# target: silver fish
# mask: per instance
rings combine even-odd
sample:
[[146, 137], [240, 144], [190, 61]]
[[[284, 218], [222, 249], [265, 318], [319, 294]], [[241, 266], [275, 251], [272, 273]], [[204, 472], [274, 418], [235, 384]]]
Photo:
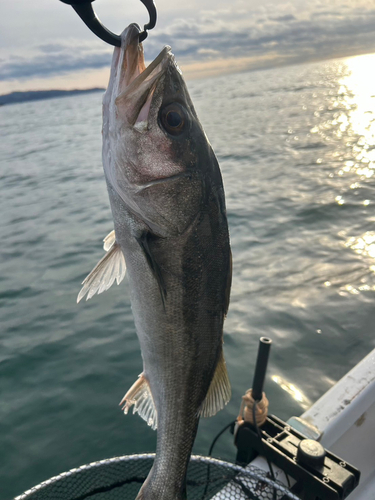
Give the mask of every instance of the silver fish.
[[131, 406], [157, 431], [156, 457], [152, 468], [136, 499], [148, 500], [178, 500], [186, 498], [186, 472], [200, 417], [213, 415], [230, 400], [230, 387], [223, 355], [223, 322], [228, 308], [231, 279], [231, 257], [222, 178], [216, 158], [199, 121], [182, 76], [169, 47], [165, 48], [146, 69], [142, 45], [138, 42], [139, 26], [132, 24], [122, 33], [122, 47], [114, 50], [109, 85], [103, 99], [103, 162], [115, 229], [105, 240], [106, 255], [86, 279], [79, 298], [88, 293], [88, 298], [107, 289], [116, 280], [121, 282], [126, 268], [131, 290], [131, 302], [143, 360], [143, 372], [122, 400], [125, 414]]

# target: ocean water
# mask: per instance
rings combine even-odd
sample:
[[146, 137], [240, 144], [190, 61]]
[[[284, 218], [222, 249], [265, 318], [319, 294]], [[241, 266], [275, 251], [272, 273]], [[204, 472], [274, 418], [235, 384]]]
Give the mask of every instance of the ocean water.
[[[194, 453], [206, 454], [215, 434], [238, 414], [241, 396], [251, 384], [259, 336], [270, 336], [273, 342], [266, 387], [271, 412], [284, 419], [300, 414], [375, 346], [375, 89], [369, 76], [375, 56], [362, 57], [246, 73], [188, 82], [194, 104], [219, 159], [224, 179], [234, 265], [231, 304], [225, 327], [225, 354], [233, 390], [232, 402], [216, 416], [201, 422]], [[0, 266], [0, 498], [6, 500], [55, 474], [89, 462], [113, 456], [155, 450], [155, 433], [136, 415], [124, 416], [117, 405], [143, 368], [132, 317], [127, 281], [80, 305], [75, 304], [81, 282], [103, 254], [102, 240], [113, 228], [101, 162], [101, 93], [6, 106], [0, 108]], [[227, 434], [219, 441], [214, 454], [230, 460], [235, 456], [231, 435]]]

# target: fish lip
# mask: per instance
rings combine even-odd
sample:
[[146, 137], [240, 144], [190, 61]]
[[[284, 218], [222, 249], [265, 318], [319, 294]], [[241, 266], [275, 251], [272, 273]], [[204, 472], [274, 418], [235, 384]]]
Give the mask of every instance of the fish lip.
[[[124, 54], [124, 58], [128, 59], [131, 63], [130, 68], [134, 71], [129, 77], [129, 72], [123, 76], [128, 79], [122, 82], [121, 91], [114, 100], [117, 110], [121, 110], [122, 116], [126, 118], [127, 124], [142, 133], [148, 131], [148, 121], [154, 94], [160, 80], [171, 63], [174, 63], [174, 57], [169, 46], [165, 46], [156, 58], [146, 68], [144, 62], [142, 45], [137, 42], [137, 47], [133, 43], [130, 50], [137, 50], [136, 56], [139, 60], [134, 64], [134, 54]], [[143, 69], [142, 73], [139, 69]]]
[[144, 59], [143, 45], [139, 41], [140, 27], [136, 24], [131, 24], [121, 35], [121, 48], [115, 48], [111, 71], [112, 87], [108, 87], [108, 99], [102, 102], [108, 103], [112, 101], [117, 109], [116, 113], [119, 113], [129, 126], [135, 127], [138, 132], [144, 132], [148, 130], [148, 120], [154, 93], [160, 80], [169, 66], [173, 64], [177, 67], [170, 46], [165, 46], [153, 61], [146, 67]]
[[[155, 59], [142, 71], [134, 78], [128, 76], [129, 83], [117, 96], [115, 100], [117, 102], [127, 97], [139, 88], [142, 84], [146, 80], [150, 77], [150, 87], [153, 87], [155, 83], [162, 75], [165, 71], [170, 61], [174, 61], [174, 57], [171, 51], [171, 46], [165, 46]], [[142, 60], [138, 64], [138, 66], [135, 70], [139, 69], [140, 65], [144, 63], [143, 50], [142, 53]], [[126, 47], [125, 51], [131, 50], [135, 45], [131, 45]]]

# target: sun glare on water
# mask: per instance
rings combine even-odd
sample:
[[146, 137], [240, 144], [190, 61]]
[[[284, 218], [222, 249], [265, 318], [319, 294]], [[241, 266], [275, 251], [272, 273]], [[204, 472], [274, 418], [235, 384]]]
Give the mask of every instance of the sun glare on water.
[[[330, 105], [331, 117], [325, 114], [325, 118], [310, 131], [319, 135], [332, 146], [326, 160], [335, 168], [328, 176], [333, 179], [330, 185], [334, 192], [334, 199], [337, 204], [344, 207], [348, 204], [357, 214], [357, 224], [350, 223], [350, 213], [346, 211], [342, 218], [343, 227], [338, 234], [344, 247], [353, 251], [360, 259], [362, 271], [357, 273], [347, 268], [347, 282], [341, 281], [345, 273], [340, 272], [332, 281], [327, 275], [325, 286], [337, 283], [340, 295], [357, 295], [362, 292], [375, 291], [374, 271], [375, 267], [375, 236], [373, 225], [368, 223], [371, 219], [371, 212], [374, 202], [372, 195], [372, 180], [375, 176], [375, 86], [371, 71], [375, 66], [375, 53], [343, 60], [336, 65], [338, 89]], [[355, 229], [361, 225], [360, 231]]]
[[[354, 172], [359, 176], [360, 180], [365, 181], [373, 177], [375, 172], [375, 85], [369, 69], [375, 67], [375, 54], [351, 58], [345, 62], [350, 73], [340, 80], [341, 86], [340, 90], [346, 94], [346, 101], [350, 110], [347, 121], [342, 121], [343, 128], [349, 128], [352, 136], [357, 136], [357, 141], [352, 145], [354, 159], [345, 163], [344, 171]], [[350, 236], [344, 243], [345, 247], [350, 248], [356, 253], [364, 257], [369, 263], [369, 270], [372, 275], [375, 269], [375, 232], [367, 231], [359, 236]], [[366, 277], [357, 284], [346, 284], [341, 291], [356, 295], [363, 291], [375, 291], [375, 285], [368, 283]], [[374, 201], [364, 198], [362, 206], [366, 207]], [[350, 188], [355, 190], [360, 187], [359, 182], [351, 183]], [[340, 195], [336, 200], [340, 205], [343, 201]]]
[[302, 409], [308, 409], [312, 403], [310, 399], [294, 384], [288, 381], [282, 377], [278, 375], [273, 375], [271, 378], [280, 388], [288, 394], [300, 405]]
[[[337, 67], [337, 80], [339, 87], [335, 98], [330, 104], [330, 108], [333, 113], [332, 119], [323, 121], [311, 130], [313, 134], [317, 133], [326, 140], [337, 142], [337, 151], [333, 153], [333, 158], [342, 159], [342, 165], [338, 173], [339, 177], [354, 173], [362, 179], [371, 178], [375, 172], [375, 87], [370, 68], [375, 67], [375, 54], [347, 59]], [[345, 202], [342, 196], [338, 196], [335, 201], [342, 206]], [[351, 189], [357, 187], [355, 183], [352, 183]], [[323, 161], [319, 159], [317, 163]]]
[[370, 55], [361, 56], [347, 60], [346, 64], [350, 73], [349, 75], [342, 78], [340, 82], [341, 86], [340, 90], [346, 94], [346, 99], [350, 110], [349, 115], [349, 119], [345, 125], [345, 120], [343, 126], [350, 127], [352, 133], [360, 136], [354, 151], [356, 154], [355, 159], [363, 165], [357, 165], [357, 173], [361, 176], [370, 177], [374, 174], [375, 164], [375, 91], [374, 80], [370, 76], [369, 68], [375, 68], [375, 54]]

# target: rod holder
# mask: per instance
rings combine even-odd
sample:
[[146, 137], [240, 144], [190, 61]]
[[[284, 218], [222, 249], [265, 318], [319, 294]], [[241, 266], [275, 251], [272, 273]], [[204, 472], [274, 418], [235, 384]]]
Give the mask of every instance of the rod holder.
[[266, 337], [261, 337], [259, 342], [259, 346], [258, 351], [254, 376], [252, 387], [252, 396], [255, 401], [259, 401], [262, 399], [263, 389], [267, 368], [269, 356], [272, 340]]

